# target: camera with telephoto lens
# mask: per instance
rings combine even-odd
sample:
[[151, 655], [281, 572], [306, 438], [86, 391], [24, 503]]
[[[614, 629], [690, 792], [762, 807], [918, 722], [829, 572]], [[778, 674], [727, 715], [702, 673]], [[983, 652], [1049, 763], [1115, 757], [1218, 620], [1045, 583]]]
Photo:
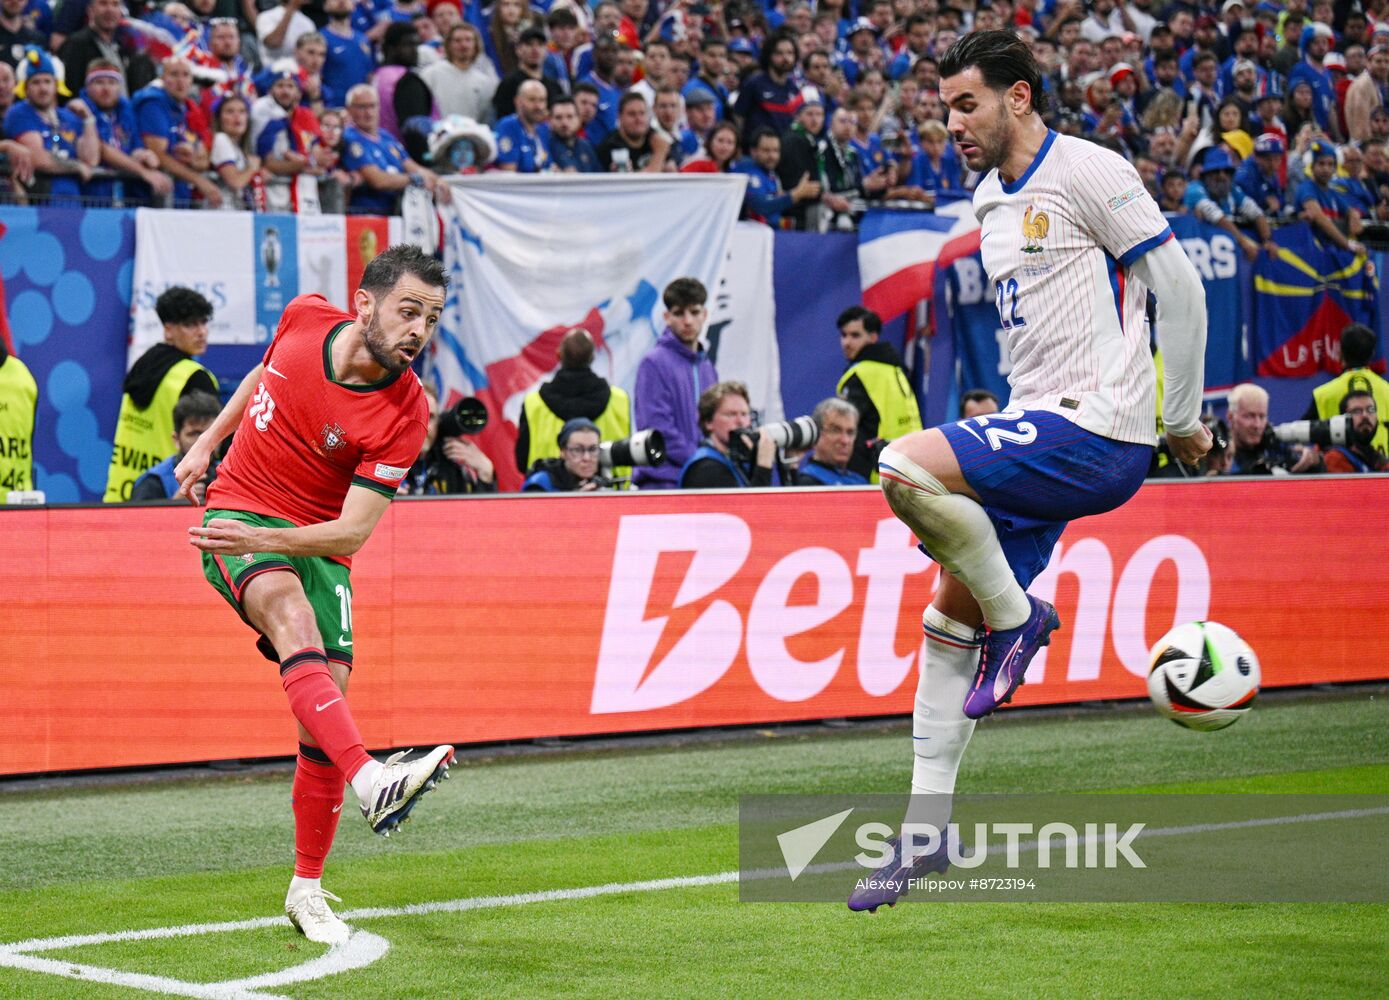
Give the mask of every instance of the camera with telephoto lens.
[[1342, 414], [1325, 420], [1310, 421], [1306, 420], [1293, 421], [1272, 426], [1271, 430], [1279, 441], [1291, 443], [1313, 444], [1326, 448], [1353, 443], [1353, 427], [1350, 416]]
[[478, 434], [487, 427], [489, 417], [485, 404], [475, 397], [466, 397], [440, 414], [437, 433], [439, 438], [448, 438]]
[[818, 438], [819, 430], [813, 418], [809, 416], [801, 416], [791, 420], [766, 424], [756, 428], [744, 428], [736, 430], [730, 435], [730, 451], [736, 454], [750, 456], [755, 455], [760, 435], [765, 434], [782, 449], [793, 451], [803, 451], [813, 446]]
[[653, 466], [662, 464], [665, 457], [665, 445], [662, 433], [656, 429], [646, 429], [638, 432], [624, 439], [604, 442], [599, 445], [599, 468], [604, 475], [610, 475], [615, 468], [633, 466]]

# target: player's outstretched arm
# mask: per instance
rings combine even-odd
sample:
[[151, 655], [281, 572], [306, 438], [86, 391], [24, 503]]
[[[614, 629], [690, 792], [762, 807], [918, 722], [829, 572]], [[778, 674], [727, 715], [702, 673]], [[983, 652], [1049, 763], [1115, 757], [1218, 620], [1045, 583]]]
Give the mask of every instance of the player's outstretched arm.
[[199, 437], [175, 469], [175, 477], [179, 484], [177, 495], [184, 497], [197, 506], [198, 502], [191, 489], [206, 473], [213, 452], [237, 426], [256, 387], [260, 383], [264, 370], [263, 363], [253, 368], [245, 377], [226, 405], [208, 428]]
[[1175, 456], [1190, 465], [1210, 450], [1211, 437], [1199, 420], [1204, 380], [1204, 355], [1207, 327], [1204, 286], [1177, 239], [1170, 239], [1133, 262], [1134, 274], [1155, 294], [1157, 305], [1157, 330], [1164, 361], [1164, 397], [1163, 416], [1169, 444]]
[[268, 552], [289, 556], [346, 557], [354, 554], [365, 544], [392, 499], [366, 487], [354, 486], [349, 488], [339, 517], [331, 521], [295, 528], [266, 528], [228, 519], [215, 518], [206, 525], [189, 527], [190, 542], [200, 550], [229, 556]]

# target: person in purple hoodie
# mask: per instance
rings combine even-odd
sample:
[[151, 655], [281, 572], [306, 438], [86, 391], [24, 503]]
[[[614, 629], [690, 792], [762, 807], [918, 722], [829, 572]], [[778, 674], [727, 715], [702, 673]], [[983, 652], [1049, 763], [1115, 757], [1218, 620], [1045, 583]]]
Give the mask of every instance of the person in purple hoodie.
[[698, 421], [698, 400], [702, 392], [720, 381], [714, 366], [698, 343], [706, 320], [707, 289], [695, 278], [683, 277], [672, 281], [663, 292], [666, 328], [639, 365], [635, 386], [634, 403], [635, 428], [661, 430], [665, 441], [665, 465], [635, 468], [634, 484], [643, 489], [670, 489], [678, 487], [680, 471], [698, 446], [702, 435]]

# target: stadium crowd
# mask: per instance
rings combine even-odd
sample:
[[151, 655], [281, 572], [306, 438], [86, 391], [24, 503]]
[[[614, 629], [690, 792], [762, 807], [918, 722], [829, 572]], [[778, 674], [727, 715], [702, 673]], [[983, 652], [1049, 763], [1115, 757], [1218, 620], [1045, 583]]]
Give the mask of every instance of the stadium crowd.
[[486, 170], [602, 172], [740, 172], [750, 177], [744, 216], [794, 228], [851, 228], [867, 204], [882, 200], [925, 205], [966, 196], [973, 180], [947, 140], [937, 58], [962, 32], [1011, 25], [1027, 39], [1047, 73], [1052, 128], [1109, 146], [1130, 158], [1165, 211], [1191, 213], [1228, 229], [1252, 258], [1267, 243], [1270, 223], [1305, 217], [1336, 245], [1355, 250], [1364, 223], [1389, 220], [1389, 0], [1189, 3], [1158, 0], [677, 0], [493, 0], [192, 0], [157, 3], [150, 0], [0, 0], [0, 102], [10, 197], [172, 202], [212, 208], [392, 212], [410, 187], [435, 192], [439, 174]]

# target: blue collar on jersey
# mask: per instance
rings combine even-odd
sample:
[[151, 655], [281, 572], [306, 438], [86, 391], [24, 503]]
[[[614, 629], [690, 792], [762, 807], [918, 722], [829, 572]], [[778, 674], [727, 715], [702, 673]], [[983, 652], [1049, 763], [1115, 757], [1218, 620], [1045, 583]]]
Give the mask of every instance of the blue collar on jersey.
[[1048, 129], [1047, 136], [1031, 164], [1024, 173], [1017, 181], [1010, 183], [1003, 181], [1001, 174], [999, 179], [1003, 192], [1010, 195], [1015, 194], [1022, 189], [1041, 164], [1057, 137], [1057, 133], [1053, 130]]

